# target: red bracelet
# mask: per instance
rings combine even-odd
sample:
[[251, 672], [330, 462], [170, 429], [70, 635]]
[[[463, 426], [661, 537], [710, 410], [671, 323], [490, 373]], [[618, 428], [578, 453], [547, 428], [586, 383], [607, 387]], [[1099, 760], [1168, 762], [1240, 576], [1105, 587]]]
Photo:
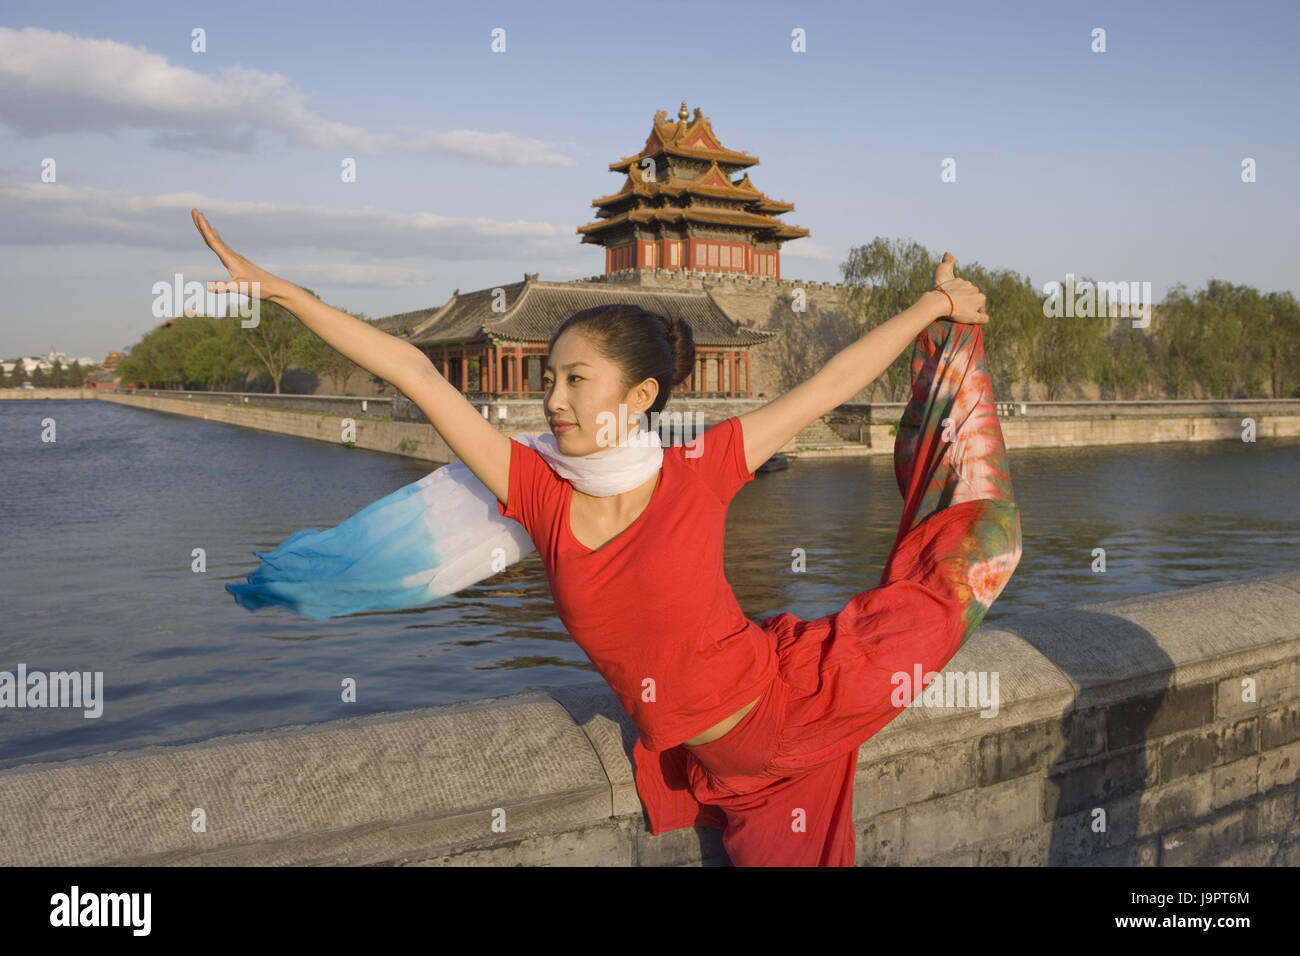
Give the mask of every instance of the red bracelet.
[[955, 309], [955, 305], [951, 297], [947, 292], [936, 285], [934, 289], [944, 294], [948, 299], [950, 303], [950, 311], [947, 317], [951, 317]]

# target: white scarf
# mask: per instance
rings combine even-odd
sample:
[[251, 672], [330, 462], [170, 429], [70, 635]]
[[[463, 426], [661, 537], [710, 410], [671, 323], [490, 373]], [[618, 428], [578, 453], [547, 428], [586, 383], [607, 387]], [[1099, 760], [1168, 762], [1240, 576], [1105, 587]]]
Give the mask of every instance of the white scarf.
[[[503, 570], [534, 551], [535, 545], [521, 524], [498, 513], [497, 499], [462, 461], [445, 465], [373, 503], [335, 527], [326, 531], [302, 530], [290, 535], [271, 554], [252, 553], [263, 561], [244, 583], [225, 585], [239, 603], [250, 610], [278, 603], [306, 616], [321, 619], [373, 609], [398, 609], [420, 606], [465, 589]], [[584, 456], [563, 455], [553, 434], [512, 436], [541, 455], [559, 476], [585, 494], [602, 498], [630, 491], [646, 483], [661, 468], [664, 451], [658, 432], [652, 429], [625, 437], [621, 444]]]
[[569, 480], [578, 491], [594, 497], [608, 497], [631, 490], [647, 482], [661, 467], [663, 451], [659, 433], [653, 430], [630, 436], [623, 444], [584, 456], [570, 456], [559, 451], [557, 438], [551, 433], [536, 435], [517, 435], [513, 438], [531, 447], [541, 455], [563, 479]]

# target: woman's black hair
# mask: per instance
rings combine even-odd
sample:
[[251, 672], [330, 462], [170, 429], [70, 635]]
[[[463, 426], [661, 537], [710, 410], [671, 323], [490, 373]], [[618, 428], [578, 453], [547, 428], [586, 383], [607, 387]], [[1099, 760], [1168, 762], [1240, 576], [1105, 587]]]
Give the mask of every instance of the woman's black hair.
[[555, 343], [565, 331], [574, 330], [589, 338], [595, 350], [621, 369], [624, 390], [648, 378], [654, 378], [658, 384], [658, 395], [646, 414], [660, 412], [668, 401], [672, 388], [684, 381], [693, 373], [695, 364], [695, 346], [691, 326], [681, 318], [674, 319], [628, 304], [614, 304], [585, 309], [573, 314], [560, 325], [548, 343], [548, 352], [553, 351]]

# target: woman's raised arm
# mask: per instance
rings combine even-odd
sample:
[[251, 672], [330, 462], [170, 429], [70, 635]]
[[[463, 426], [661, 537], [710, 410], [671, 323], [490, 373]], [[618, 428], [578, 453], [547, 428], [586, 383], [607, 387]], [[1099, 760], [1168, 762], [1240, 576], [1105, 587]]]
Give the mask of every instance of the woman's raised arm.
[[745, 445], [746, 467], [751, 473], [789, 442], [803, 428], [848, 400], [872, 383], [932, 321], [949, 316], [949, 310], [953, 308], [952, 321], [979, 324], [987, 322], [984, 296], [970, 281], [953, 277], [954, 259], [947, 252], [935, 272], [935, 283], [949, 294], [932, 289], [925, 293], [910, 307], [886, 321], [849, 346], [834, 355], [819, 372], [760, 408], [739, 416]]
[[293, 284], [267, 272], [230, 249], [196, 208], [191, 215], [204, 240], [232, 275], [229, 281], [208, 282], [210, 292], [239, 291], [239, 283], [258, 283], [258, 297], [282, 306], [325, 342], [363, 368], [398, 388], [419, 406], [433, 426], [460, 459], [499, 500], [506, 503], [511, 440], [490, 424], [470, 402], [435, 369], [426, 355], [410, 343], [332, 307]]

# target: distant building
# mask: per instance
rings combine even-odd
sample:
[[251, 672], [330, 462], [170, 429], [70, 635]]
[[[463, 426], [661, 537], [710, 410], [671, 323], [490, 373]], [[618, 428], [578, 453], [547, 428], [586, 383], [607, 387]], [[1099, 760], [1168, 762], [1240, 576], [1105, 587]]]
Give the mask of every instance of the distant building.
[[[569, 315], [592, 306], [622, 303], [635, 305], [671, 318], [681, 317], [691, 325], [696, 348], [696, 372], [673, 393], [682, 396], [706, 394], [749, 396], [749, 348], [773, 337], [776, 333], [747, 329], [731, 319], [706, 292], [646, 291], [612, 285], [541, 281], [536, 274], [526, 274], [523, 281], [454, 296], [443, 307], [381, 319], [380, 327], [391, 332], [394, 326], [405, 326], [407, 339], [427, 354], [445, 378], [469, 396], [523, 398], [543, 394], [541, 380], [550, 336]], [[497, 302], [506, 304], [503, 312], [493, 308]]]
[[54, 350], [52, 346], [46, 355], [22, 357], [13, 362], [1, 362], [6, 376], [11, 375], [15, 367], [21, 362], [24, 373], [28, 375], [39, 369], [44, 373], [52, 372], [55, 368], [56, 362], [61, 364], [63, 368], [67, 369], [75, 362], [79, 362], [83, 370], [93, 367], [97, 364], [93, 357], [81, 357], [71, 358], [64, 353]]
[[84, 357], [71, 358], [62, 352], [56, 352], [52, 346], [45, 356], [40, 357], [40, 361], [44, 363], [42, 367], [50, 370], [54, 368], [56, 361], [61, 363], [64, 368], [70, 367], [74, 362], [78, 362], [82, 368], [87, 368], [97, 364], [93, 357]]
[[[723, 147], [699, 108], [690, 116], [684, 101], [675, 123], [659, 110], [642, 150], [609, 164], [609, 170], [625, 174], [621, 190], [594, 200], [597, 221], [577, 228], [581, 242], [605, 247], [605, 274], [571, 282], [549, 282], [526, 272], [524, 280], [453, 295], [445, 304], [381, 318], [378, 326], [417, 345], [451, 383], [475, 398], [540, 396], [548, 340], [561, 323], [576, 311], [599, 305], [627, 303], [690, 323], [698, 353], [694, 374], [673, 392], [680, 397], [751, 397], [780, 390], [803, 367], [856, 338], [841, 299], [842, 285], [781, 280], [780, 251], [783, 243], [810, 235], [807, 229], [782, 223], [776, 216], [794, 209], [793, 204], [768, 198], [751, 183], [748, 172], [734, 181], [731, 176], [758, 163], [757, 157]], [[793, 331], [795, 349], [765, 370], [751, 367], [751, 350]], [[796, 297], [809, 303], [802, 313], [791, 305]]]
[[120, 379], [115, 372], [104, 369], [91, 372], [83, 379], [82, 387], [90, 389], [101, 389], [114, 390], [120, 385]]

